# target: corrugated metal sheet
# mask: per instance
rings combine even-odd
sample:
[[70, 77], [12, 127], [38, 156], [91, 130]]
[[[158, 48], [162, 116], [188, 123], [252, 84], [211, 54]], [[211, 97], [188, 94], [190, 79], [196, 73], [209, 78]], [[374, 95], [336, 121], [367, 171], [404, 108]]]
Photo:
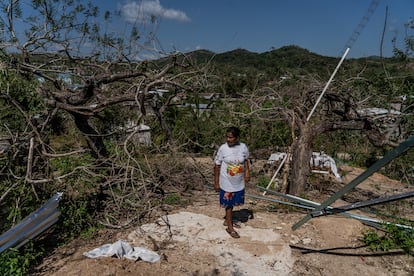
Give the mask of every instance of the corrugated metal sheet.
[[34, 238], [43, 232], [51, 226], [58, 221], [59, 214], [58, 205], [62, 195], [62, 193], [56, 193], [53, 197], [48, 200], [44, 205], [21, 221], [21, 222], [0, 236], [0, 253], [1, 253], [11, 247], [19, 248], [28, 242], [29, 240]]

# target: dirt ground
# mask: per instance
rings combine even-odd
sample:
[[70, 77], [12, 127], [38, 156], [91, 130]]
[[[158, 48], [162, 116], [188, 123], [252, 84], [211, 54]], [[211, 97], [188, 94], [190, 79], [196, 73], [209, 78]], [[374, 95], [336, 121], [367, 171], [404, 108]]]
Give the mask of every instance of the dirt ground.
[[[207, 189], [193, 192], [193, 204], [184, 208], [173, 208], [154, 218], [154, 222], [126, 230], [102, 230], [97, 237], [91, 240], [77, 239], [66, 246], [55, 250], [38, 268], [38, 275], [207, 275], [414, 275], [414, 258], [397, 251], [384, 253], [370, 251], [360, 243], [361, 231], [370, 228], [357, 220], [338, 215], [313, 218], [293, 232], [291, 227], [308, 213], [307, 209], [290, 208], [286, 206], [248, 196], [245, 205], [238, 209], [248, 209], [253, 211], [253, 217], [243, 223], [238, 231], [242, 238], [234, 239], [229, 236], [223, 225], [224, 210], [218, 206], [218, 196], [213, 190]], [[120, 240], [125, 241], [132, 245], [146, 248], [159, 254], [161, 258], [160, 262], [152, 263], [141, 260], [134, 261], [112, 257], [93, 258], [84, 257], [84, 253], [105, 244], [112, 243]], [[357, 187], [358, 194], [370, 196], [395, 194], [407, 191], [407, 187], [397, 181], [391, 180], [380, 174], [375, 174]], [[337, 190], [360, 174], [363, 170], [345, 166], [339, 167], [344, 175], [341, 183], [332, 184], [327, 190]], [[322, 202], [330, 195], [316, 190], [308, 196], [313, 201]], [[246, 193], [260, 195], [253, 180]], [[347, 204], [342, 200], [338, 200], [333, 206]], [[281, 199], [266, 194], [267, 199]], [[252, 167], [253, 172], [260, 167]]]

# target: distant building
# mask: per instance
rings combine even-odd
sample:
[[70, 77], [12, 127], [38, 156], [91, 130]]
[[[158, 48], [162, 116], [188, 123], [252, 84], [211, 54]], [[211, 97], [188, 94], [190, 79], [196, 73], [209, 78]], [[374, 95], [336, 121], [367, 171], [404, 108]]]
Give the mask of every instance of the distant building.
[[141, 144], [148, 146], [151, 144], [151, 129], [149, 126], [142, 124], [141, 123], [138, 127], [138, 134], [137, 132], [138, 139], [138, 143]]
[[72, 85], [72, 78], [70, 74], [71, 73], [59, 73], [57, 76], [57, 80], [60, 81], [64, 82], [67, 85]]
[[142, 124], [136, 125], [136, 123], [132, 121], [128, 121], [125, 127], [126, 127], [126, 133], [130, 134], [131, 133], [135, 133], [133, 137], [132, 138], [134, 144], [136, 145], [140, 144], [148, 146], [151, 144], [151, 129], [148, 125]]

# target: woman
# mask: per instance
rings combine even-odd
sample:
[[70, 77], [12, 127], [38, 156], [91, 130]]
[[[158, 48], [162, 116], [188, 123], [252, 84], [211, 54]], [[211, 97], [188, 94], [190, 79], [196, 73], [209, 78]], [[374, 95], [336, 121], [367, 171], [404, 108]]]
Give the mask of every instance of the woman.
[[244, 204], [245, 190], [245, 183], [248, 183], [250, 179], [250, 175], [248, 162], [249, 152], [247, 146], [243, 143], [240, 142], [240, 130], [236, 127], [229, 127], [226, 131], [226, 143], [220, 146], [214, 160], [215, 164], [214, 173], [214, 188], [220, 195], [220, 206], [225, 208], [225, 220], [224, 225], [227, 226], [226, 231], [234, 238], [240, 238], [239, 234], [235, 230], [232, 220], [233, 214], [233, 207], [242, 205]]

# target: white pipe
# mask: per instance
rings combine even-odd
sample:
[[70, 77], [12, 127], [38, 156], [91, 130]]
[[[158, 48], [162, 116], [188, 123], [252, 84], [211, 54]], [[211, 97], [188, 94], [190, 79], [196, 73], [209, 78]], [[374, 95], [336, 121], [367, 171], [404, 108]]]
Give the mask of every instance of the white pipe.
[[327, 89], [329, 85], [332, 81], [337, 72], [345, 58], [348, 53], [350, 49], [351, 48], [347, 48], [345, 52], [337, 66], [334, 71], [319, 97], [310, 113], [307, 118], [307, 121], [309, 121], [312, 115], [320, 101]]
[[[287, 158], [287, 154], [288, 155], [287, 153], [281, 162], [278, 168], [274, 174], [272, 178], [268, 184], [266, 188], [267, 189], [269, 189], [270, 186], [276, 177], [276, 176], [285, 162]], [[266, 195], [266, 191], [264, 191], [263, 196]]]

